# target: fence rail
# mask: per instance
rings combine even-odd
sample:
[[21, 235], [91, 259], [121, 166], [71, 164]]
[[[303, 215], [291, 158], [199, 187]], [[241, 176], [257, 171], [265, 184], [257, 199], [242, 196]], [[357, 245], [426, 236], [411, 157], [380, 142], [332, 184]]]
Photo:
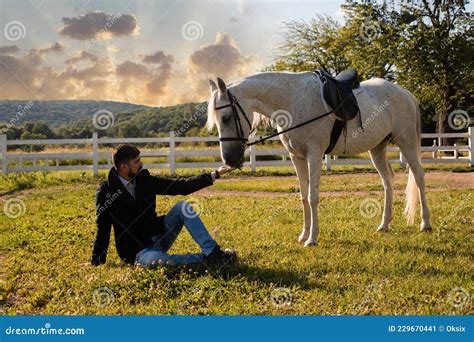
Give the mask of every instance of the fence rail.
[[[221, 162], [177, 162], [176, 157], [217, 157], [221, 155], [219, 150], [206, 149], [180, 150], [176, 148], [176, 143], [203, 142], [218, 142], [218, 137], [177, 137], [174, 132], [170, 132], [169, 137], [151, 138], [98, 138], [98, 133], [93, 133], [92, 139], [45, 139], [23, 140], [7, 140], [6, 135], [0, 135], [1, 162], [3, 175], [13, 172], [74, 170], [92, 170], [94, 175], [98, 174], [99, 170], [111, 168], [112, 163], [110, 153], [99, 151], [100, 147], [107, 144], [129, 143], [133, 144], [146, 143], [156, 143], [167, 144], [168, 148], [164, 151], [141, 151], [141, 157], [165, 157], [167, 162], [145, 164], [146, 168], [169, 169], [173, 175], [179, 168], [211, 168], [220, 166]], [[474, 166], [474, 127], [469, 127], [468, 133], [454, 133], [438, 134], [432, 133], [422, 134], [422, 139], [434, 139], [434, 146], [422, 146], [422, 152], [431, 152], [431, 158], [423, 158], [423, 163], [464, 163]], [[253, 144], [246, 153], [249, 155], [249, 161], [244, 163], [244, 167], [249, 167], [254, 173], [257, 167], [270, 166], [287, 166], [292, 165], [285, 148], [259, 148]], [[26, 145], [59, 145], [63, 146], [86, 145], [91, 146], [91, 152], [69, 153], [12, 153], [8, 151], [8, 146], [23, 146]], [[326, 167], [329, 171], [332, 165], [364, 165], [371, 164], [370, 159], [358, 158], [342, 158], [326, 155], [324, 161]], [[468, 145], [437, 146], [436, 142], [441, 141], [441, 138], [467, 138]], [[405, 161], [398, 147], [388, 147], [387, 152], [395, 152], [399, 154], [398, 159], [390, 159], [390, 163], [399, 163], [405, 166]], [[86, 165], [60, 165], [62, 160], [80, 160], [91, 160], [91, 163]], [[281, 160], [257, 160], [263, 156], [281, 156]], [[452, 157], [441, 156], [439, 152], [447, 151], [454, 152]], [[272, 141], [279, 141], [279, 137], [274, 137]], [[106, 158], [107, 163], [100, 163]], [[49, 165], [52, 160], [54, 165]], [[39, 165], [41, 161], [44, 165]]]

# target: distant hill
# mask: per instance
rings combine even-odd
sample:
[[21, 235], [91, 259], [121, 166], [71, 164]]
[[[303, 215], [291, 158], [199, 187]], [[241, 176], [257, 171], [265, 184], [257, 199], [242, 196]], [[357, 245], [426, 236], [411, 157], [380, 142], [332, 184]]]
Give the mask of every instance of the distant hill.
[[20, 119], [14, 123], [20, 125], [26, 122], [36, 122], [41, 121], [52, 127], [71, 122], [83, 119], [91, 119], [94, 113], [100, 110], [106, 110], [115, 114], [120, 112], [149, 109], [154, 107], [111, 101], [79, 100], [49, 101], [10, 100], [9, 100], [0, 101], [0, 122], [8, 122], [13, 118], [17, 117]]
[[[0, 129], [5, 129], [12, 119], [18, 117], [13, 126], [8, 126], [6, 132], [8, 139], [55, 138], [83, 138], [92, 136], [92, 132], [97, 131], [100, 136], [117, 137], [142, 137], [166, 135], [173, 130], [180, 136], [189, 135], [206, 134], [207, 130], [203, 128], [207, 119], [207, 103], [189, 103], [166, 107], [151, 107], [111, 101], [93, 101], [71, 100], [67, 101], [0, 101]], [[104, 118], [103, 125], [93, 121], [94, 114], [97, 113]], [[108, 118], [111, 112], [113, 118]]]
[[[114, 115], [113, 125], [104, 130], [98, 130], [99, 136], [120, 137], [139, 137], [156, 136], [162, 134], [167, 134], [171, 131], [175, 131], [177, 135], [183, 136], [191, 133], [195, 136], [204, 127], [207, 120], [207, 103], [188, 103], [173, 106], [156, 108], [150, 108], [137, 110], [123, 111]], [[94, 131], [93, 121], [89, 119], [81, 119], [68, 124], [59, 126], [57, 130], [60, 135], [71, 137], [83, 137], [85, 132], [90, 132]]]

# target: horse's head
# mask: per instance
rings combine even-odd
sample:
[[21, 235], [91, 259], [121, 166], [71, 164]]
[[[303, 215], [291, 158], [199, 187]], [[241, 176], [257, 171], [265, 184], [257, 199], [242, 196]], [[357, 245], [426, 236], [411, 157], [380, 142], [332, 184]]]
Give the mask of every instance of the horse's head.
[[217, 85], [214, 81], [210, 80], [211, 97], [208, 104], [208, 127], [210, 131], [216, 124], [219, 133], [221, 150], [221, 158], [225, 164], [234, 167], [241, 167], [245, 159], [244, 153], [246, 148], [246, 143], [252, 130], [253, 113], [246, 113], [243, 108], [245, 107], [244, 102], [245, 99], [237, 99], [231, 91], [227, 87], [223, 79], [217, 78]]

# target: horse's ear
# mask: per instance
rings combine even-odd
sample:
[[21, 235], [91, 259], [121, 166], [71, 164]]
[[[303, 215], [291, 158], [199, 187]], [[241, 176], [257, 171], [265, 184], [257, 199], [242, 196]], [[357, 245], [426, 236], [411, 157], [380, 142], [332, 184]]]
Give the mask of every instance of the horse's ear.
[[223, 93], [225, 93], [227, 89], [227, 87], [225, 83], [222, 79], [218, 77], [217, 80], [218, 87], [220, 92]]
[[215, 82], [213, 80], [209, 80], [211, 95], [216, 89], [217, 91], [217, 86]]

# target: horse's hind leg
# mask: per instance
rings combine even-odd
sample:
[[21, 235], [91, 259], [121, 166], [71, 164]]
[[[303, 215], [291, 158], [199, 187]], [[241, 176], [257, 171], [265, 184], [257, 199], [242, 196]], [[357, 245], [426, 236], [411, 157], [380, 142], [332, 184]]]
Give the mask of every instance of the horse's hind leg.
[[[421, 215], [422, 221], [420, 227], [420, 231], [431, 231], [430, 214], [427, 203], [425, 189], [424, 176], [424, 172], [421, 166], [421, 124], [418, 117], [414, 125], [402, 125], [392, 132], [392, 136], [394, 141], [399, 147], [409, 166], [410, 172], [407, 188], [407, 205], [405, 209], [405, 213], [409, 224], [413, 223], [418, 197], [421, 203]], [[419, 117], [419, 109], [416, 110]]]
[[389, 225], [392, 219], [393, 195], [394, 173], [390, 165], [386, 155], [386, 151], [387, 141], [385, 140], [374, 148], [370, 150], [370, 155], [374, 165], [378, 172], [381, 178], [384, 189], [384, 206], [383, 217], [382, 221], [377, 230], [380, 231], [389, 231]]
[[298, 238], [298, 242], [304, 242], [308, 238], [310, 230], [311, 218], [311, 214], [308, 199], [308, 189], [309, 181], [308, 170], [308, 166], [307, 161], [303, 158], [290, 153], [290, 156], [296, 171], [299, 183], [301, 199], [303, 207], [304, 217], [304, 222], [302, 231]]
[[[420, 231], [431, 231], [432, 227], [430, 221], [430, 214], [429, 209], [427, 204], [425, 188], [424, 176], [424, 172], [421, 166], [421, 157], [417, 149], [413, 147], [413, 144], [406, 144], [405, 139], [398, 139], [395, 141], [399, 147], [408, 164], [413, 176], [418, 192], [421, 205], [421, 215], [422, 221], [420, 225]], [[408, 192], [412, 191], [416, 191], [407, 186]], [[408, 217], [409, 222], [413, 220], [412, 218]], [[407, 215], [409, 215], [409, 211], [407, 207]], [[410, 184], [410, 177], [408, 181]], [[407, 196], [411, 196], [408, 193]], [[415, 203], [411, 204], [415, 206]]]

